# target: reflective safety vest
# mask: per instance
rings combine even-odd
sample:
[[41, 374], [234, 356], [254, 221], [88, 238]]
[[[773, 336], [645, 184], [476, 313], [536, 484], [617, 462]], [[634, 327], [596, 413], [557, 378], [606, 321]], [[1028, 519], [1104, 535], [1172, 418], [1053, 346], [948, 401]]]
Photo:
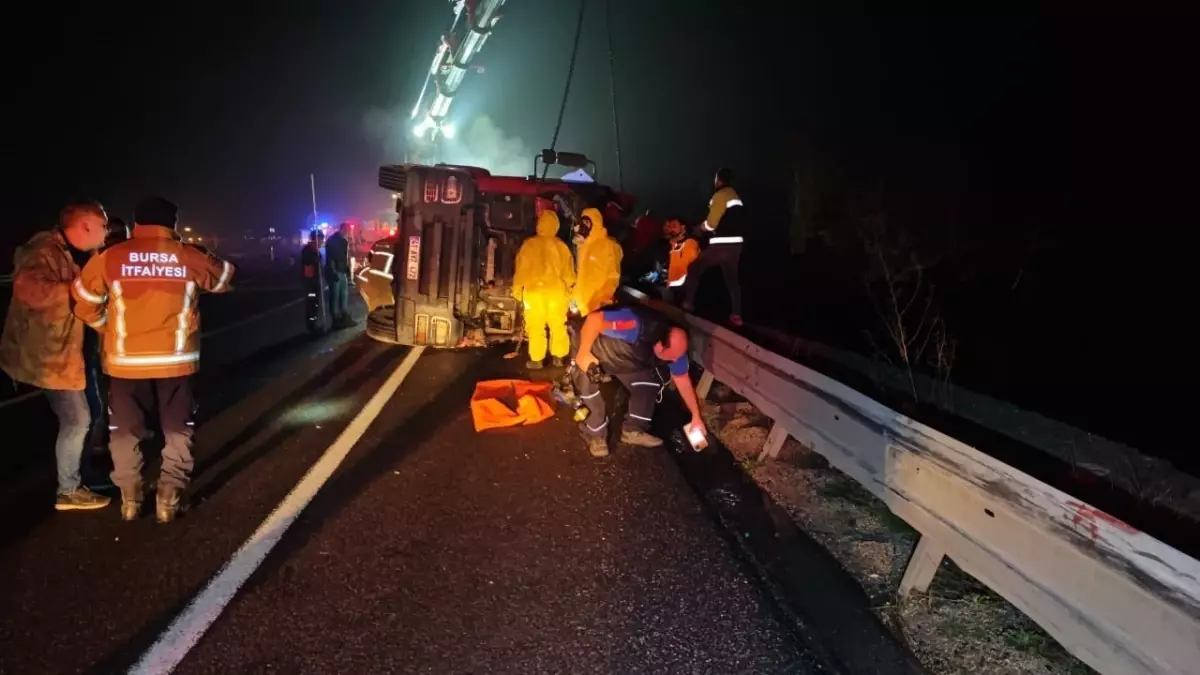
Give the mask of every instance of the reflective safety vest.
[[119, 243], [92, 257], [72, 285], [76, 315], [103, 335], [103, 370], [110, 376], [123, 379], [147, 379], [188, 376], [198, 371], [200, 355], [200, 317], [198, 309], [198, 292], [202, 290], [217, 293], [229, 290], [235, 267], [181, 241], [172, 228], [154, 225], [136, 225], [129, 240]]
[[703, 230], [712, 234], [708, 240], [708, 244], [721, 244], [744, 243], [744, 208], [743, 203], [738, 194], [732, 187], [726, 186], [716, 191], [710, 200], [708, 217], [702, 225]]
[[699, 257], [700, 251], [698, 242], [691, 238], [686, 238], [680, 241], [672, 243], [669, 257], [668, 284], [671, 288], [681, 286], [686, 282], [687, 269], [694, 260]]

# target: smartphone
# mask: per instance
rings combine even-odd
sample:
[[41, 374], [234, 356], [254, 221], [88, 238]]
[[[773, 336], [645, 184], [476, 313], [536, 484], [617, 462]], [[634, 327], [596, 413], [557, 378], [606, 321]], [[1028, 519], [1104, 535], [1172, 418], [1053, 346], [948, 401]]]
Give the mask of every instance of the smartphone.
[[688, 440], [694, 451], [698, 452], [704, 450], [708, 444], [704, 432], [700, 429], [686, 424], [684, 428]]

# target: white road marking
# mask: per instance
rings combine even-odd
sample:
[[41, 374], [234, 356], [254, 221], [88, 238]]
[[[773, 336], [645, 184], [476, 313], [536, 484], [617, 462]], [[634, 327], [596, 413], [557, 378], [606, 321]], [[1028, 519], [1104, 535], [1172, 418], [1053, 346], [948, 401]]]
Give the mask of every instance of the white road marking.
[[335, 471], [398, 389], [415, 364], [425, 347], [417, 346], [412, 349], [359, 413], [292, 490], [267, 518], [129, 671], [130, 675], [164, 675], [172, 672], [195, 645], [300, 514]]

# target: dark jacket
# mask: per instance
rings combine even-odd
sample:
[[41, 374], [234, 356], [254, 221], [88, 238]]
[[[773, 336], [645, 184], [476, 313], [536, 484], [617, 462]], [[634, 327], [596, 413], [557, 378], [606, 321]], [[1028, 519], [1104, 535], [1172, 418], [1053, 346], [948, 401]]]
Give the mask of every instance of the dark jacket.
[[326, 254], [326, 269], [327, 273], [346, 276], [350, 275], [349, 248], [349, 243], [341, 232], [336, 232], [326, 240], [325, 246]]

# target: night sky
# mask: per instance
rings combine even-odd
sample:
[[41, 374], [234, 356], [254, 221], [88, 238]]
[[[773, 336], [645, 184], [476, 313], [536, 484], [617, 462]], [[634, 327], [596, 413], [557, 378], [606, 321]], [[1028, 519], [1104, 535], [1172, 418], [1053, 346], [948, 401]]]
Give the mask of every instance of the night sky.
[[[1182, 73], [1183, 28], [1172, 31], [1169, 21], [1064, 18], [1015, 12], [965, 15], [870, 13], [864, 5], [837, 13], [789, 3], [610, 0], [626, 185], [648, 205], [704, 204], [708, 177], [717, 165], [732, 164], [751, 182], [783, 184], [780, 168], [800, 148], [864, 182], [883, 182], [959, 222], [1038, 217], [1012, 203], [1037, 199], [1036, 211], [1075, 208], [1096, 188], [1141, 175], [1164, 154], [1157, 146], [1186, 117], [1175, 99], [1188, 96], [1173, 75]], [[15, 90], [15, 209], [9, 220], [22, 235], [49, 222], [57, 206], [70, 195], [94, 195], [125, 216], [140, 195], [157, 192], [177, 201], [197, 228], [228, 233], [270, 225], [302, 225], [309, 205], [308, 173], [316, 173], [322, 213], [370, 216], [387, 203], [374, 181], [378, 164], [403, 159], [404, 121], [450, 12], [442, 0], [348, 1], [344, 2], [156, 4], [75, 10], [26, 20], [34, 50], [10, 39], [5, 48]], [[487, 71], [467, 82], [455, 108], [461, 130], [482, 122], [488, 147], [499, 145], [509, 157], [548, 146], [558, 110], [578, 5], [568, 0], [511, 0], [481, 59]], [[602, 180], [617, 180], [603, 2], [591, 0], [559, 148], [584, 151], [598, 161]]]

